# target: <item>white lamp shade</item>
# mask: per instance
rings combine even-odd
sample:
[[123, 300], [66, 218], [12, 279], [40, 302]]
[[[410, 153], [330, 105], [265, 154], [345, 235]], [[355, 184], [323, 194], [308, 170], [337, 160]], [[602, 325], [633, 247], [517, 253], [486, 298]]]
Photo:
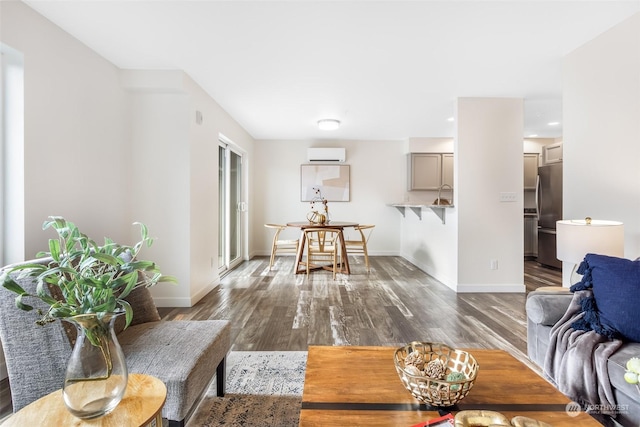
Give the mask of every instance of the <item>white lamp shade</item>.
[[562, 261], [575, 264], [579, 264], [584, 258], [587, 253], [592, 253], [611, 256], [624, 257], [624, 227], [622, 222], [599, 220], [591, 220], [590, 224], [585, 220], [562, 220], [556, 222], [557, 244], [557, 258]]

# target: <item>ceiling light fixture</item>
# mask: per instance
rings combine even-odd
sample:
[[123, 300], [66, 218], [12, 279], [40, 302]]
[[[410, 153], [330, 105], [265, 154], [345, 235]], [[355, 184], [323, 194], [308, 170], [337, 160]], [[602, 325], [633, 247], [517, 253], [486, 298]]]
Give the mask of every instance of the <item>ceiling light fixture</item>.
[[560, 123], [556, 121], [554, 122], [549, 122], [548, 125], [551, 126], [556, 126], [560, 124]]
[[322, 119], [317, 122], [319, 130], [334, 130], [338, 129], [340, 125], [340, 121], [335, 119]]

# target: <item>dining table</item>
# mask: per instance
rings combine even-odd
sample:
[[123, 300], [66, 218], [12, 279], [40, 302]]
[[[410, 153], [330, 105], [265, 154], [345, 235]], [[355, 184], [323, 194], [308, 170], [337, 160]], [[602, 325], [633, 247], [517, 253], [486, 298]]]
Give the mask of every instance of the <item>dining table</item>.
[[[294, 265], [294, 273], [299, 274], [306, 273], [306, 265], [303, 259], [304, 252], [306, 244], [306, 238], [304, 230], [308, 228], [319, 228], [336, 229], [338, 230], [340, 246], [342, 257], [341, 270], [338, 272], [345, 274], [350, 274], [350, 270], [345, 241], [343, 232], [344, 228], [357, 227], [359, 224], [355, 222], [345, 221], [331, 221], [327, 223], [321, 224], [305, 221], [295, 221], [285, 224], [289, 227], [299, 228], [301, 230], [296, 258]], [[329, 266], [316, 267], [321, 268], [328, 269]]]

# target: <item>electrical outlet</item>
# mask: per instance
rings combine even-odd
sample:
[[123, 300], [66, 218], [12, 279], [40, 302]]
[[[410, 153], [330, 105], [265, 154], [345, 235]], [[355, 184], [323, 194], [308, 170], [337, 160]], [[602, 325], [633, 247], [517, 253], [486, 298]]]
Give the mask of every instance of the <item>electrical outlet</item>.
[[498, 268], [498, 260], [494, 259], [490, 261], [490, 269], [493, 270], [497, 270]]
[[499, 195], [500, 202], [516, 202], [517, 200], [517, 193], [513, 192], [501, 192]]

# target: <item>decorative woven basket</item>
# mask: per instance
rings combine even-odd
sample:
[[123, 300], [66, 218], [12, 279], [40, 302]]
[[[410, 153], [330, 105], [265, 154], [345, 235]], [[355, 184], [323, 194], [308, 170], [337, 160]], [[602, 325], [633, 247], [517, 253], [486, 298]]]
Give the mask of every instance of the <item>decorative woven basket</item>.
[[[479, 367], [477, 361], [470, 353], [452, 348], [442, 343], [418, 342], [413, 342], [396, 350], [394, 354], [394, 363], [398, 374], [403, 384], [415, 398], [428, 405], [445, 407], [454, 405], [466, 396], [473, 386]], [[405, 370], [405, 359], [411, 352], [418, 352], [422, 357], [425, 364], [437, 359], [443, 363], [447, 374], [451, 372], [458, 372], [464, 374], [465, 379], [458, 381], [450, 381], [412, 374]]]

